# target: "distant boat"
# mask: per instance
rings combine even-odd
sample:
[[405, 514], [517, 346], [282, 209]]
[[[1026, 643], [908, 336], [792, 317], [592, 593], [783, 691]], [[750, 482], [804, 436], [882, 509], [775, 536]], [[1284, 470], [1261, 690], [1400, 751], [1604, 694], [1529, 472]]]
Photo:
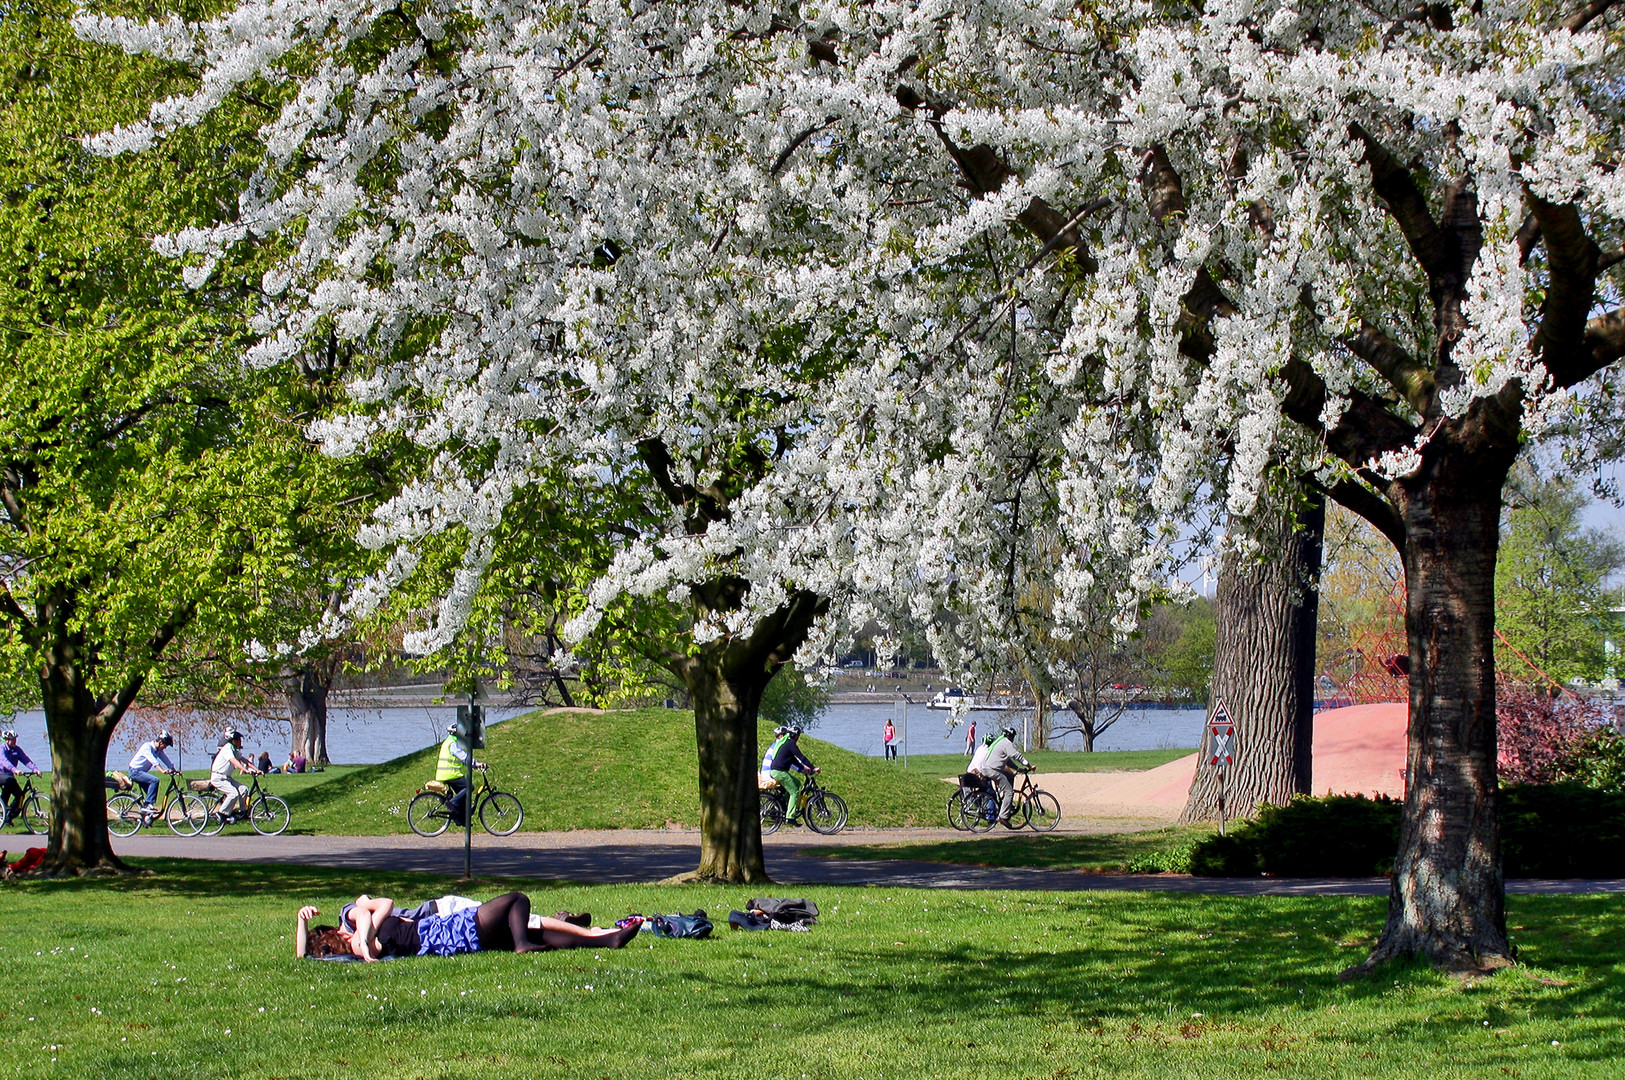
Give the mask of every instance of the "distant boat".
[[1027, 702], [1011, 697], [985, 697], [979, 699], [961, 689], [950, 687], [936, 694], [926, 704], [926, 708], [946, 711], [958, 708], [970, 711], [1003, 711], [1027, 709], [1031, 707]]

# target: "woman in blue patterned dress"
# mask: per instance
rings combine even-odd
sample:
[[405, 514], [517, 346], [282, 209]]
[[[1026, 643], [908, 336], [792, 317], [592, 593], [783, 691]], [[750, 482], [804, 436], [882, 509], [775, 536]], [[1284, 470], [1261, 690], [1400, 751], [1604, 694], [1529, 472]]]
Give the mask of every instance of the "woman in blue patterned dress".
[[392, 956], [433, 955], [448, 956], [480, 951], [512, 951], [518, 953], [577, 947], [621, 948], [637, 934], [640, 921], [618, 929], [585, 928], [550, 917], [539, 917], [539, 927], [531, 927], [530, 899], [525, 893], [512, 892], [448, 915], [428, 915], [416, 920], [397, 917], [391, 897], [358, 896], [352, 914], [355, 925], [354, 933], [335, 927], [309, 927], [309, 920], [320, 914], [313, 905], [299, 909], [295, 943], [296, 958], [350, 954], [369, 962]]

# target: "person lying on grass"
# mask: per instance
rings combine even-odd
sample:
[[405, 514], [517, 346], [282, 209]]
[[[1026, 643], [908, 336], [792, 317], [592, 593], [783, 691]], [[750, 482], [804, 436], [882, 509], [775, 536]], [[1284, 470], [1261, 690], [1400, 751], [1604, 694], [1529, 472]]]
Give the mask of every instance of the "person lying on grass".
[[479, 951], [512, 951], [517, 953], [579, 947], [621, 948], [638, 933], [641, 919], [619, 929], [585, 928], [543, 916], [539, 928], [530, 929], [530, 899], [525, 893], [512, 892], [445, 916], [431, 915], [413, 921], [395, 915], [393, 899], [359, 895], [353, 909], [355, 932], [324, 926], [310, 927], [308, 921], [321, 913], [315, 906], [302, 906], [297, 915], [295, 950], [296, 958], [352, 955], [369, 962], [392, 956], [436, 955], [447, 956]]

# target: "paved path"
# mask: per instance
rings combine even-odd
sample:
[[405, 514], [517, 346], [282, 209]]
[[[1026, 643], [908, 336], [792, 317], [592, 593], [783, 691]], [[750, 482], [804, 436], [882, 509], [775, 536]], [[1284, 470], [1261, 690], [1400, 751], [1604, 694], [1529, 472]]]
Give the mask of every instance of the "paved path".
[[[946, 830], [850, 830], [837, 837], [774, 836], [765, 839], [767, 869], [779, 884], [835, 884], [976, 889], [1160, 891], [1220, 895], [1386, 895], [1387, 879], [1229, 879], [1166, 875], [1107, 875], [1029, 868], [997, 868], [916, 861], [830, 858], [805, 854], [803, 849], [818, 846], [959, 838]], [[603, 884], [655, 882], [695, 868], [700, 844], [697, 831], [615, 830], [520, 834], [509, 838], [475, 837], [474, 864], [478, 875]], [[463, 866], [462, 837], [232, 836], [181, 838], [154, 832], [114, 842], [119, 855], [158, 856], [459, 875]], [[1625, 893], [1625, 879], [1604, 880], [1509, 880], [1510, 893]]]

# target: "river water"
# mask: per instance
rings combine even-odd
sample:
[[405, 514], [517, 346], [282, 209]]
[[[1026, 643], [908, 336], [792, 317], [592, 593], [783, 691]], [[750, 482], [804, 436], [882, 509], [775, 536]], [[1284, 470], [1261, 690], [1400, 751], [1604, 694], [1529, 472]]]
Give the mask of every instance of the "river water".
[[[335, 707], [329, 710], [328, 743], [331, 760], [346, 764], [374, 764], [438, 743], [455, 714], [455, 705], [376, 708]], [[810, 736], [871, 757], [883, 755], [882, 729], [887, 717], [895, 717], [908, 752], [918, 754], [954, 753], [964, 748], [965, 726], [949, 730], [945, 722], [947, 713], [912, 704], [905, 719], [901, 705], [830, 705], [809, 729]], [[1097, 751], [1198, 747], [1205, 713], [1199, 709], [1130, 709], [1095, 742]], [[287, 721], [233, 721], [248, 733], [243, 748], [255, 755], [264, 748], [279, 765], [288, 753]], [[18, 730], [19, 744], [43, 768], [50, 767], [43, 712], [32, 710], [14, 716], [10, 724]], [[184, 768], [205, 768], [216, 741], [212, 736], [195, 746], [182, 743], [177, 764]], [[972, 712], [980, 736], [986, 734], [1007, 717], [1020, 731], [1023, 713]], [[135, 749], [135, 740], [116, 733], [108, 758], [110, 767], [122, 769]], [[525, 713], [526, 708], [488, 708], [489, 724]], [[1055, 749], [1081, 749], [1081, 739], [1074, 735], [1051, 742]]]

